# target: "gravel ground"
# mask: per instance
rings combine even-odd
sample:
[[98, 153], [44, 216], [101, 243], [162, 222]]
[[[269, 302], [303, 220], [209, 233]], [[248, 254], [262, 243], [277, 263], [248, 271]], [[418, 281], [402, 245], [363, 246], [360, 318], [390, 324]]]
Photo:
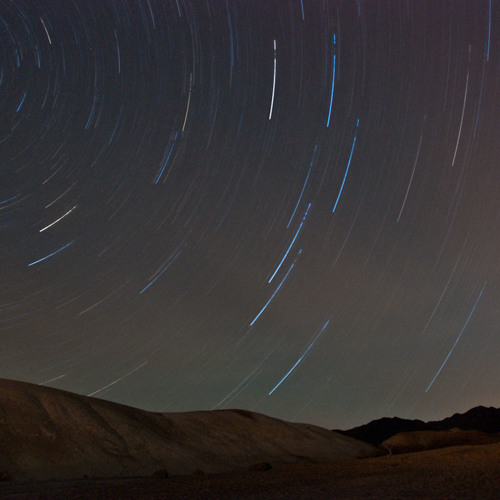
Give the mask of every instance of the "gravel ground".
[[0, 498], [59, 499], [110, 499], [114, 498], [133, 499], [290, 499], [355, 498], [500, 498], [500, 444], [454, 447], [408, 454], [323, 464], [295, 464], [259, 471], [242, 471], [229, 473], [170, 477], [166, 478], [90, 479], [28, 483], [3, 482], [0, 486]]

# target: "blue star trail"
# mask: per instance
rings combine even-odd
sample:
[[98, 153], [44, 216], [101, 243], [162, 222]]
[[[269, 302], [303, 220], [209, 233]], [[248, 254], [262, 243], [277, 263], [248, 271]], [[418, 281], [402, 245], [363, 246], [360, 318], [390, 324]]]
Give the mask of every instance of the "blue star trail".
[[359, 120], [358, 118], [356, 125], [356, 129], [352, 145], [350, 154], [345, 172], [339, 191], [338, 195], [333, 208], [331, 212], [335, 212], [336, 209], [340, 199], [346, 180], [349, 170], [353, 155], [356, 142], [357, 135], [357, 131], [359, 126]]
[[29, 267], [37, 264], [51, 258], [52, 257], [62, 251], [74, 243], [71, 241], [55, 251], [39, 259], [28, 264]]
[[429, 384], [426, 389], [426, 392], [428, 392], [441, 372], [463, 334], [475, 310], [480, 300], [484, 290], [486, 283], [485, 283], [482, 288], [472, 309], [467, 319], [459, 333], [453, 345], [448, 354], [445, 358], [442, 364]]
[[268, 394], [269, 396], [272, 395], [275, 390], [283, 383], [299, 364], [304, 358], [312, 348], [321, 335], [328, 325], [330, 321], [330, 318], [324, 325], [304, 352], [292, 367], [278, 383]]

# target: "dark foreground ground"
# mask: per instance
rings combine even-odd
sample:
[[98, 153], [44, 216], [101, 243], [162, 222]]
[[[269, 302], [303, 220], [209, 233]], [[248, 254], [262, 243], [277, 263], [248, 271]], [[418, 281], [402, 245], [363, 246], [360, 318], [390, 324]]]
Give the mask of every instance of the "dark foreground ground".
[[266, 471], [247, 471], [199, 476], [180, 476], [161, 479], [145, 478], [115, 479], [94, 479], [28, 483], [5, 482], [0, 485], [0, 498], [75, 499], [110, 499], [114, 498], [133, 499], [279, 499], [366, 498], [500, 498], [500, 443], [490, 445], [454, 447], [408, 454], [366, 459], [339, 463], [317, 464], [298, 464], [276, 467]]

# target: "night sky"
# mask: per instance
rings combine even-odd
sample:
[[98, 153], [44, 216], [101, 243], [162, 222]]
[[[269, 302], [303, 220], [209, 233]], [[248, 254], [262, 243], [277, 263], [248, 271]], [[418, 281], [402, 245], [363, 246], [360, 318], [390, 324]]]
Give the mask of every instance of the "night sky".
[[386, 415], [436, 420], [479, 404], [500, 406], [500, 134], [500, 1], [171, 0], [0, 0], [0, 376], [42, 384], [156, 411], [243, 408], [294, 421], [314, 423], [330, 428], [348, 428]]

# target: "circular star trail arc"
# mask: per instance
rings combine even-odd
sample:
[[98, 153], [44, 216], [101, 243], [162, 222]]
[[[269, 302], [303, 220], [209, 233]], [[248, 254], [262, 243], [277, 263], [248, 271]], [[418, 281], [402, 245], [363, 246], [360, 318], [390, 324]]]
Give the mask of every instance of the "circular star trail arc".
[[433, 420], [478, 404], [499, 405], [498, 339], [500, 178], [499, 145], [500, 3], [492, 0], [472, 2], [393, 2], [170, 0], [0, 1], [0, 227], [1, 233], [0, 376], [53, 386], [158, 411], [170, 411], [238, 407], [331, 427], [352, 426], [386, 415]]

